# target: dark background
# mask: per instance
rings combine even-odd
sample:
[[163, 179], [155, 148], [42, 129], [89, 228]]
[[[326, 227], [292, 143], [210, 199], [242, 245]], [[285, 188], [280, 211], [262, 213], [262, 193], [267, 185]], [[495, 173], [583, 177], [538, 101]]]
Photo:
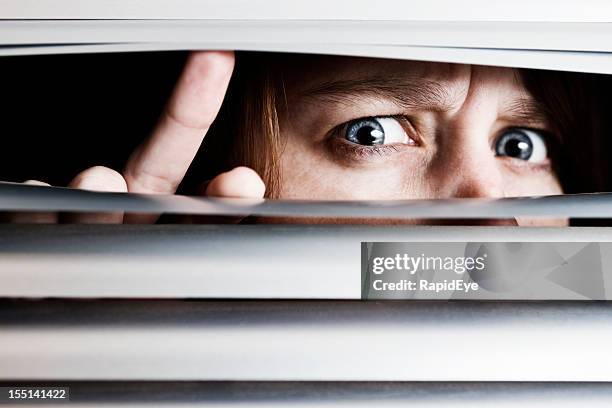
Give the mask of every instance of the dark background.
[[[0, 75], [1, 115], [0, 180], [20, 182], [30, 179], [40, 180], [54, 185], [65, 186], [82, 170], [97, 165], [103, 165], [121, 171], [131, 152], [151, 131], [181, 71], [188, 52], [140, 52], [136, 53], [111, 53], [0, 57]], [[612, 164], [608, 157], [612, 146], [612, 138], [604, 136], [612, 134], [612, 101], [609, 96], [612, 92], [612, 76], [583, 74], [570, 74], [582, 78], [582, 82], [566, 81], [562, 75], [557, 87], [567, 87], [580, 91], [583, 87], [596, 96], [593, 106], [601, 110], [604, 128], [598, 130], [601, 143], [593, 150], [586, 149], [580, 137], [575, 137], [573, 146], [565, 146], [564, 153], [576, 163], [567, 169], [577, 185], [569, 192], [588, 192], [597, 191], [588, 182], [594, 173], [607, 179], [597, 189], [601, 191], [612, 191]], [[237, 65], [242, 64], [238, 72], [249, 72], [259, 60], [253, 56], [262, 53], [240, 53]], [[202, 155], [195, 161], [186, 179], [187, 186], [197, 173], [199, 183], [204, 176], [213, 176], [202, 171]], [[547, 81], [553, 77], [555, 71], [540, 71], [538, 75]], [[574, 107], [587, 113], [584, 118], [589, 118], [590, 105]], [[575, 133], [583, 131], [580, 123]], [[212, 136], [206, 139], [206, 143], [212, 143]], [[596, 161], [603, 162], [601, 166], [595, 166]], [[191, 192], [188, 187], [180, 192]]]
[[130, 53], [0, 57], [0, 92], [2, 104], [0, 133], [2, 140], [0, 151], [0, 180], [21, 182], [30, 179], [45, 181], [53, 185], [66, 185], [78, 172], [95, 165], [104, 165], [120, 171], [132, 150], [148, 135], [162, 109], [183, 66], [187, 52], [157, 52], [153, 53]]

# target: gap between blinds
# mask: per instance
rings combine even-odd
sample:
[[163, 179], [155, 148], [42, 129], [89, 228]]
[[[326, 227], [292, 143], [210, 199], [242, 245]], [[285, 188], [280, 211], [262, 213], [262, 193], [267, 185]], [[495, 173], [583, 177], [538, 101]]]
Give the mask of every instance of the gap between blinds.
[[[475, 0], [458, 3], [444, 0], [409, 2], [386, 0], [372, 14], [366, 1], [355, 1], [349, 9], [341, 2], [326, 2], [326, 7], [314, 8], [312, 2], [292, 2], [291, 7], [279, 1], [258, 2], [181, 1], [168, 8], [165, 1], [88, 2], [86, 8], [72, 1], [4, 1], [0, 2], [0, 55], [212, 49], [223, 49], [313, 53], [432, 61], [612, 74], [612, 6], [603, 1], [590, 1], [588, 7], [573, 1], [529, 3], [529, 14], [516, 1], [510, 6]], [[131, 195], [80, 193], [57, 189], [21, 187], [4, 184], [0, 187], [0, 208], [6, 210], [135, 211], [214, 214], [293, 215], [319, 216], [428, 217], [453, 218], [460, 212], [462, 218], [502, 218], [510, 216], [564, 216], [576, 218], [610, 218], [612, 198], [608, 194], [485, 201], [462, 200], [386, 203], [364, 202], [317, 203], [264, 201], [259, 203], [180, 197], [147, 197]]]

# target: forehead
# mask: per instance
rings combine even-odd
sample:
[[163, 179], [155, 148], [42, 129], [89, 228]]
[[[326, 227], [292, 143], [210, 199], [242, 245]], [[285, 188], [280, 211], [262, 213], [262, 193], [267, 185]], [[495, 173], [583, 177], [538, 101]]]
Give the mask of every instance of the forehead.
[[432, 62], [411, 61], [387, 59], [334, 56], [298, 55], [287, 58], [285, 67], [287, 82], [292, 85], [298, 85], [297, 81], [306, 86], [328, 80], [334, 81], [343, 79], [383, 75], [417, 77], [425, 77], [450, 83], [464, 79], [470, 73], [469, 65]]
[[[455, 105], [460, 105], [464, 101], [471, 89], [490, 90], [494, 89], [498, 95], [511, 99], [530, 99], [530, 96], [522, 84], [518, 70], [510, 68], [493, 67], [446, 63], [397, 60], [387, 59], [329, 56], [307, 56], [303, 55], [289, 58], [284, 68], [285, 89], [289, 97], [299, 97], [328, 84], [347, 82], [370, 84], [383, 83], [391, 86], [395, 80], [398, 84], [409, 82], [435, 84], [431, 92], [442, 90]], [[383, 81], [371, 81], [374, 77]]]

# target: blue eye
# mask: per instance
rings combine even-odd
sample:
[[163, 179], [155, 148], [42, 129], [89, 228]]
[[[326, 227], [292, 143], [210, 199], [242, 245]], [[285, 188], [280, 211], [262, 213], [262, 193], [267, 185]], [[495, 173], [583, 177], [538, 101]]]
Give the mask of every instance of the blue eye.
[[528, 129], [510, 129], [500, 135], [495, 142], [495, 148], [496, 156], [500, 156], [509, 157], [531, 162], [544, 162], [548, 157], [548, 152], [542, 135], [536, 131]]
[[346, 124], [345, 128], [341, 131], [341, 135], [350, 142], [361, 145], [369, 146], [398, 143], [409, 143], [409, 139], [405, 131], [399, 122], [395, 119], [391, 117], [371, 117], [354, 120]]

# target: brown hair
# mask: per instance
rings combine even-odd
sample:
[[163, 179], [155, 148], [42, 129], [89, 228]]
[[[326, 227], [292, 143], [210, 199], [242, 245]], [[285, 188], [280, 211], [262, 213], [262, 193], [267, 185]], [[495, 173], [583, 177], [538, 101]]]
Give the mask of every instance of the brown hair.
[[565, 193], [599, 192], [608, 190], [609, 171], [606, 167], [605, 153], [606, 149], [604, 114], [606, 102], [602, 92], [610, 81], [607, 76], [579, 73], [522, 69], [520, 73], [525, 87], [539, 103], [561, 143], [559, 151], [553, 152], [557, 173]]
[[[209, 179], [236, 166], [249, 166], [259, 173], [265, 183], [267, 197], [278, 197], [281, 180], [280, 164], [283, 142], [280, 134], [279, 117], [286, 108], [283, 79], [283, 67], [291, 65], [291, 54], [258, 53], [237, 53], [236, 69], [220, 113], [204, 142], [201, 153], [193, 166], [198, 167], [197, 176], [201, 181], [203, 175]], [[557, 172], [565, 192], [571, 193], [604, 191], [608, 189], [608, 164], [604, 155], [609, 142], [600, 136], [606, 131], [602, 121], [606, 101], [605, 96], [610, 87], [610, 82], [607, 76], [598, 75], [522, 69], [518, 74], [528, 90], [540, 104], [561, 142], [561, 148], [555, 154]]]
[[246, 166], [252, 168], [260, 175], [266, 186], [266, 197], [277, 198], [281, 181], [280, 158], [282, 147], [282, 139], [280, 135], [279, 120], [280, 105], [284, 101], [283, 84], [279, 61], [281, 57], [279, 54], [236, 52], [236, 67], [219, 114], [208, 133], [184, 184], [191, 186], [196, 180], [211, 179], [218, 174], [238, 166]]

